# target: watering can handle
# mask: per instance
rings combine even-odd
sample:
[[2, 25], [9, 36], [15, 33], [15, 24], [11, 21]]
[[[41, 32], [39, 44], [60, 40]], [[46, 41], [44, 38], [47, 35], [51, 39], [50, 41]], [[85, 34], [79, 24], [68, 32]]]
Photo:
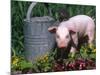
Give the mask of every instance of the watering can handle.
[[30, 21], [31, 14], [33, 7], [38, 3], [36, 2], [32, 2], [29, 7], [27, 13], [26, 19], [29, 21]]

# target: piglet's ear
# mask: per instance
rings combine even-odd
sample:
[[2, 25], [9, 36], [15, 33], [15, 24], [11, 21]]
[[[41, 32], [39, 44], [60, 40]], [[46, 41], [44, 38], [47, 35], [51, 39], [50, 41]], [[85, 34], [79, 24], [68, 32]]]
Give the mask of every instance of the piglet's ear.
[[48, 30], [49, 32], [54, 33], [56, 32], [57, 28], [57, 26], [51, 26], [53, 27], [49, 27]]
[[75, 31], [71, 30], [68, 31], [72, 34], [77, 33]]
[[77, 32], [76, 27], [74, 27], [70, 26], [69, 28], [69, 32], [72, 34], [76, 33]]

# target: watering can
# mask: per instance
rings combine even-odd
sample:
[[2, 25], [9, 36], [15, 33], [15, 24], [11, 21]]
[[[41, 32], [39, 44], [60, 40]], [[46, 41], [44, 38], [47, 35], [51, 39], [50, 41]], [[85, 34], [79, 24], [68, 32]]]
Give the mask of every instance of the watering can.
[[52, 26], [55, 21], [52, 17], [48, 16], [36, 17], [31, 17], [31, 13], [33, 8], [37, 3], [33, 2], [33, 4], [32, 2], [28, 9], [26, 19], [24, 19], [24, 43], [25, 57], [27, 60], [32, 62], [32, 63], [36, 62], [36, 60], [40, 57], [42, 57], [51, 52], [51, 51], [54, 47], [55, 43], [55, 39], [53, 34], [51, 34], [48, 30], [49, 27]]

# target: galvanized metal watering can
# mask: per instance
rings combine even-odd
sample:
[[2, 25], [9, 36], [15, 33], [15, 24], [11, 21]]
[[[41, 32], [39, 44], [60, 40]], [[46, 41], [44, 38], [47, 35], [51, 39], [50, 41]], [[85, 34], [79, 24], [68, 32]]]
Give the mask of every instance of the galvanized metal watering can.
[[36, 62], [37, 58], [40, 57], [44, 56], [45, 54], [50, 53], [51, 49], [54, 47], [55, 41], [54, 36], [48, 31], [48, 27], [50, 27], [55, 22], [53, 18], [49, 16], [37, 17], [31, 17], [31, 14], [33, 7], [37, 4], [33, 2], [29, 7], [27, 12], [27, 16], [25, 20], [24, 18], [24, 42], [25, 56], [27, 60], [33, 62], [33, 63]]

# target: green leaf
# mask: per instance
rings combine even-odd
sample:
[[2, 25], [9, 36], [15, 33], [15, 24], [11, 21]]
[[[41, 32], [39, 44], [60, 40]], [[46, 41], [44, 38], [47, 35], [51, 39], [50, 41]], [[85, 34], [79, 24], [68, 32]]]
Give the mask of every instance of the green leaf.
[[94, 53], [95, 54], [90, 54], [89, 57], [90, 58], [96, 59], [96, 54]]
[[33, 66], [33, 64], [29, 62], [27, 62], [23, 60], [24, 61], [19, 62], [19, 63], [21, 70], [25, 69], [26, 68], [32, 68]]

